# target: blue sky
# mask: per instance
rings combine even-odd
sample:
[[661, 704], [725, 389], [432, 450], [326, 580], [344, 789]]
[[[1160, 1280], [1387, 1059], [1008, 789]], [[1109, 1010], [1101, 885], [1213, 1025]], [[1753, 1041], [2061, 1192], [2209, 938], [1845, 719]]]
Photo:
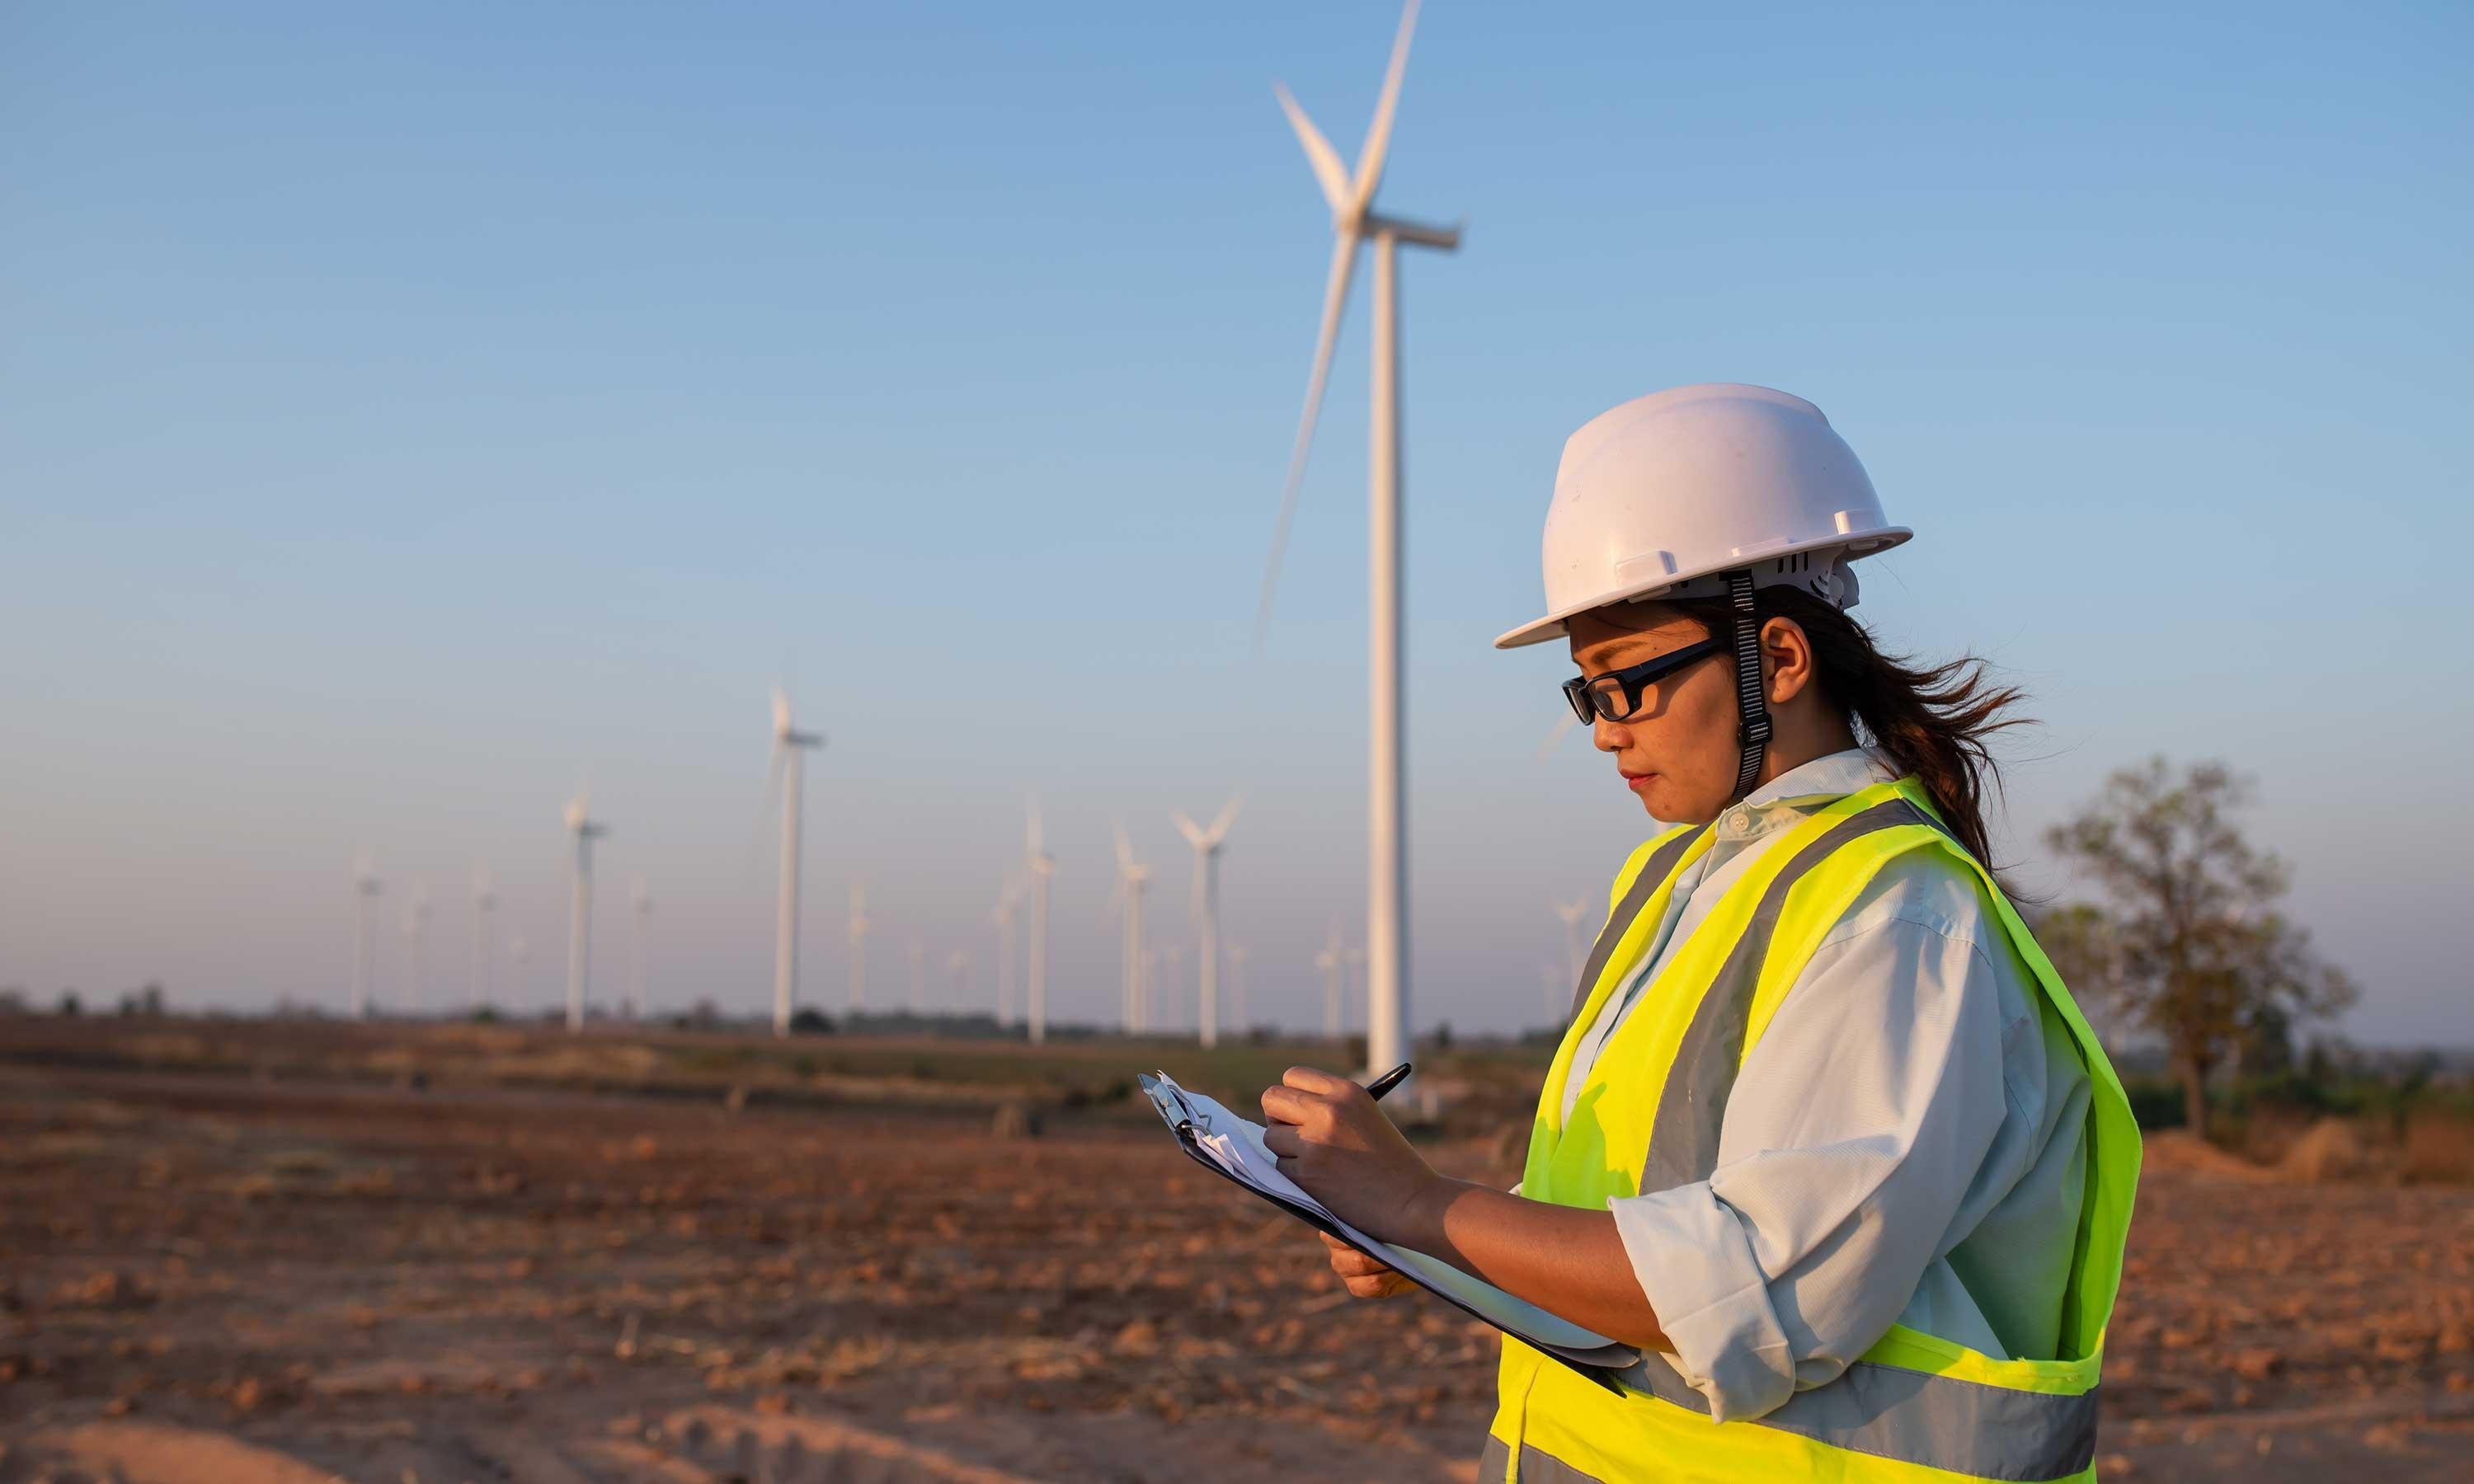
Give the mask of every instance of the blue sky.
[[[784, 677], [832, 744], [810, 767], [809, 992], [839, 1004], [846, 883], [868, 879], [879, 994], [899, 992], [910, 936], [994, 973], [986, 918], [1036, 789], [1061, 863], [1055, 917], [1058, 1013], [1097, 1018], [1115, 1003], [1107, 828], [1121, 815], [1159, 872], [1152, 922], [1178, 924], [1188, 858], [1165, 816], [1249, 795], [1225, 860], [1227, 934], [1252, 947], [1255, 1009], [1298, 1024], [1319, 1013], [1310, 955], [1335, 910], [1362, 931], [1365, 320], [1351, 318], [1268, 645], [1250, 652], [1250, 620], [1329, 248], [1324, 207], [1270, 94], [1277, 77], [1353, 156], [1396, 16], [1387, 4], [1190, 8], [24, 5], [0, 28], [0, 984], [107, 994], [154, 977], [192, 1004], [342, 999], [354, 852], [376, 850], [397, 910], [415, 878], [435, 896], [433, 994], [461, 993], [467, 875], [486, 860], [535, 953], [526, 1003], [554, 997], [563, 932], [561, 802], [587, 774], [614, 832], [601, 851], [600, 990], [616, 991], [632, 876], [654, 895], [654, 994], [754, 1009], [770, 992], [765, 689]], [[1810, 396], [1852, 441], [1914, 543], [1874, 565], [1862, 613], [1901, 646], [1987, 653], [2031, 688], [2044, 722], [2012, 771], [2014, 853], [2037, 881], [2041, 826], [2145, 754], [2227, 757], [2260, 779], [2254, 833], [2295, 864], [2294, 910], [2367, 989], [2345, 1029], [2365, 1041], [2474, 1040], [2454, 924], [2469, 819], [2450, 781], [2473, 722], [2456, 571], [2474, 537], [2469, 14], [2460, 6], [1481, 8], [1437, 0], [1413, 55], [1384, 200], [1404, 213], [1469, 223], [1463, 252], [1406, 264], [1413, 937], [1419, 1019], [1499, 1027], [1538, 1019], [1556, 901], [1597, 891], [1642, 827], [1632, 800], [1579, 740], [1534, 759], [1560, 708], [1554, 655], [1486, 648], [1539, 603], [1536, 534], [1562, 438], [1606, 405], [1687, 380], [1755, 380]], [[403, 950], [388, 933], [380, 984], [400, 990]]]

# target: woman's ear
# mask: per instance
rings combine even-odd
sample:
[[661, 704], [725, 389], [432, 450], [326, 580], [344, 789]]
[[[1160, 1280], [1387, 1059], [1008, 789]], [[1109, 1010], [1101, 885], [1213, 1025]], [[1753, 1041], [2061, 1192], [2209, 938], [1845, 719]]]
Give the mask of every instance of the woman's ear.
[[1814, 679], [1814, 656], [1808, 636], [1798, 623], [1786, 617], [1772, 617], [1764, 622], [1759, 635], [1767, 684], [1767, 696], [1771, 706], [1783, 706], [1805, 691]]

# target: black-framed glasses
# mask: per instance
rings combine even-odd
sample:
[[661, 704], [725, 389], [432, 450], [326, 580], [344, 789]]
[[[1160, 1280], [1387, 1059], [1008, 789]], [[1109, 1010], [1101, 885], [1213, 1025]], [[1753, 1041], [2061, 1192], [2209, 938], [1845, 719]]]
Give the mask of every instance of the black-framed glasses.
[[1726, 651], [1729, 645], [1711, 636], [1639, 664], [1592, 676], [1563, 681], [1562, 688], [1579, 720], [1586, 724], [1601, 718], [1613, 723], [1628, 720], [1639, 711], [1644, 691], [1651, 685], [1703, 658]]

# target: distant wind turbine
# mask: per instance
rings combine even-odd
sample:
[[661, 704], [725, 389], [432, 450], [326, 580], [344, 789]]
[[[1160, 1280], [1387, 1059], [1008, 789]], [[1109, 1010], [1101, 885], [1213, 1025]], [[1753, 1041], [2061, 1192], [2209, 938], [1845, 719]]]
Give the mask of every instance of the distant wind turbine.
[[1052, 884], [1056, 862], [1045, 852], [1038, 802], [1034, 796], [1030, 802], [1026, 844], [1027, 853], [1026, 867], [1032, 884], [1032, 910], [1031, 925], [1028, 983], [1027, 1032], [1030, 1044], [1044, 1044], [1047, 1009], [1048, 943]]
[[1017, 967], [1015, 922], [1021, 898], [1021, 887], [1018, 878], [1008, 876], [1003, 886], [991, 917], [999, 931], [1000, 945], [996, 990], [997, 994], [996, 1017], [999, 1027], [1010, 1027], [1015, 1017], [1015, 977]]
[[1344, 971], [1346, 961], [1339, 922], [1335, 919], [1328, 933], [1324, 948], [1316, 956], [1315, 964], [1323, 972], [1325, 989], [1323, 1023], [1324, 1037], [1329, 1040], [1337, 1040], [1344, 1034]]
[[1589, 909], [1589, 900], [1586, 896], [1569, 903], [1553, 903], [1550, 910], [1564, 923], [1566, 955], [1569, 967], [1571, 983], [1577, 987], [1583, 970], [1584, 960], [1580, 930]]
[[491, 919], [497, 900], [490, 874], [486, 867], [476, 868], [473, 885], [473, 975], [468, 990], [468, 1012], [477, 1014], [492, 1002], [492, 968]]
[[797, 997], [797, 960], [801, 890], [803, 806], [803, 758], [806, 751], [824, 747], [824, 735], [796, 730], [789, 700], [784, 688], [777, 684], [772, 691], [773, 745], [771, 766], [773, 786], [782, 791], [782, 831], [773, 1015], [774, 1035], [788, 1036]]
[[364, 850], [357, 858], [355, 874], [356, 911], [356, 939], [350, 1012], [355, 1020], [369, 1017], [375, 969], [376, 898], [382, 894], [382, 885], [376, 874], [373, 855]]
[[847, 930], [849, 949], [849, 1010], [854, 1016], [863, 1011], [866, 1003], [866, 939], [870, 924], [865, 908], [864, 881], [855, 880], [851, 884]]
[[1242, 797], [1232, 798], [1206, 830], [1180, 812], [1172, 812], [1172, 820], [1196, 853], [1192, 909], [1198, 931], [1199, 1017], [1200, 1044], [1206, 1049], [1217, 1044], [1219, 1021], [1218, 993], [1219, 950], [1218, 868], [1220, 852], [1242, 803]]
[[570, 1032], [580, 1032], [584, 1023], [589, 981], [592, 860], [592, 841], [608, 833], [607, 826], [590, 818], [589, 786], [569, 802], [565, 811], [565, 825], [573, 838], [574, 851], [571, 869], [571, 893], [567, 1007], [567, 1024]]
[[1408, 904], [1403, 764], [1399, 345], [1396, 260], [1399, 244], [1456, 251], [1461, 231], [1378, 213], [1374, 208], [1419, 5], [1411, 0], [1404, 10], [1374, 116], [1352, 175], [1285, 87], [1275, 89], [1331, 208], [1335, 237], [1317, 346], [1258, 609], [1257, 642], [1268, 618], [1359, 249], [1370, 240], [1373, 251], [1371, 428], [1370, 495], [1370, 875], [1368, 938], [1370, 959], [1368, 1048], [1370, 1069], [1382, 1070], [1405, 1059], [1410, 1004], [1406, 930]]
[[1115, 826], [1117, 883], [1110, 903], [1122, 907], [1123, 938], [1121, 975], [1121, 1023], [1126, 1034], [1139, 1034], [1148, 1029], [1144, 989], [1143, 898], [1149, 884], [1151, 868], [1136, 861], [1128, 836], [1121, 824]]
[[425, 958], [425, 932], [430, 910], [425, 882], [415, 880], [402, 918], [402, 931], [407, 943], [407, 993], [406, 1014], [417, 1017], [424, 1010], [426, 963]]
[[631, 904], [633, 923], [630, 974], [629, 1015], [631, 1019], [641, 1022], [645, 1018], [647, 1004], [648, 942], [649, 919], [653, 905], [644, 877], [640, 874], [633, 878]]

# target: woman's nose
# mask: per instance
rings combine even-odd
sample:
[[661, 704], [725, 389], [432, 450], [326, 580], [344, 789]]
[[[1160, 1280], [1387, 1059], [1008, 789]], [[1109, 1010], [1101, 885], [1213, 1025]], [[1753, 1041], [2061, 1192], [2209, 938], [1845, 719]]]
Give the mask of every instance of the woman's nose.
[[1601, 717], [1593, 720], [1591, 733], [1593, 747], [1600, 752], [1613, 754], [1629, 744], [1629, 730], [1626, 724], [1609, 721]]

